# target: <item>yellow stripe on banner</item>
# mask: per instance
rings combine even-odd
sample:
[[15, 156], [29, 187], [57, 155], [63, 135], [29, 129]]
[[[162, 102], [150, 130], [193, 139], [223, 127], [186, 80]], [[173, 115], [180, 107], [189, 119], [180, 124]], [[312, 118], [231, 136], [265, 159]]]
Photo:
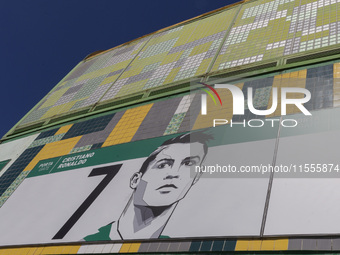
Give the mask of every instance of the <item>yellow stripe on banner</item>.
[[235, 247], [235, 251], [247, 251], [248, 249], [249, 240], [237, 240], [236, 246]]
[[141, 244], [142, 243], [132, 243], [129, 250], [129, 253], [134, 253], [138, 252], [139, 248]]
[[68, 125], [67, 125], [60, 128], [55, 134], [56, 135], [65, 133], [74, 125], [72, 124]]
[[288, 241], [290, 240], [286, 239], [277, 239], [279, 240], [275, 240], [274, 245], [274, 250], [288, 250]]
[[130, 249], [131, 245], [130, 243], [124, 243], [121, 248], [119, 252], [120, 253], [128, 253], [129, 249]]
[[130, 109], [127, 110], [117, 124], [108, 137], [104, 143], [102, 147], [118, 144], [130, 142], [133, 137], [149, 111], [153, 105], [153, 104], [146, 105]]
[[78, 142], [80, 140], [81, 136], [77, 136], [79, 137], [76, 137], [51, 143], [45, 145], [41, 150], [34, 158], [26, 167], [23, 171], [28, 171], [33, 169], [37, 163], [41, 160], [67, 155], [74, 147]]

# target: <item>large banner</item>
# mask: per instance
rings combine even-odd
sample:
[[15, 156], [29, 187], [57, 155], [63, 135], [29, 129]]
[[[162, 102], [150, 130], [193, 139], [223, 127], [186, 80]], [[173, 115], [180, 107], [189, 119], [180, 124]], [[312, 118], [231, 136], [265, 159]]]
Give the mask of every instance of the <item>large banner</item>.
[[[268, 188], [269, 175], [258, 178], [228, 178], [227, 172], [220, 172], [219, 176], [214, 175], [211, 167], [234, 166], [258, 164], [272, 164], [276, 130], [259, 129], [256, 133], [246, 129], [228, 130], [231, 135], [225, 136], [225, 126], [209, 130], [162, 137], [103, 148], [46, 160], [39, 162], [0, 210], [0, 245], [81, 241], [146, 239], [155, 238], [170, 238], [218, 236], [259, 236]], [[259, 147], [263, 148], [261, 154], [257, 153]]]
[[314, 112], [312, 116], [290, 115], [289, 119], [294, 119], [300, 124], [294, 128], [268, 125], [259, 128], [225, 125], [203, 130], [165, 136], [112, 146], [40, 161], [13, 194], [0, 209], [0, 245], [85, 241], [126, 240], [142, 240], [162, 238], [186, 238], [283, 236], [340, 233], [340, 228], [337, 223], [340, 210], [338, 203], [340, 191], [340, 167], [337, 147], [340, 134], [339, 108]]

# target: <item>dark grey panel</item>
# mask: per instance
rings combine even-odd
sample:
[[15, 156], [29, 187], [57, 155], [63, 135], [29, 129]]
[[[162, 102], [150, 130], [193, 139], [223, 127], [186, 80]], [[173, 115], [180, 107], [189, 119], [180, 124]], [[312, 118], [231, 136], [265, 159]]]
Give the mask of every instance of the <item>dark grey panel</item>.
[[339, 251], [340, 249], [340, 238], [333, 238], [332, 241], [332, 248], [333, 252], [335, 250]]
[[177, 252], [178, 251], [180, 246], [180, 242], [172, 242], [169, 247], [168, 251], [171, 252]]
[[160, 244], [161, 243], [155, 242], [151, 243], [150, 243], [149, 247], [148, 252], [157, 252]]
[[330, 238], [327, 238], [323, 239], [318, 239], [317, 242], [317, 250], [331, 250], [332, 248], [332, 242]]
[[178, 97], [174, 98], [168, 100], [157, 102], [153, 105], [142, 123], [138, 129], [132, 140], [133, 141], [155, 137], [162, 136], [174, 114], [179, 104], [183, 97]]
[[78, 142], [74, 148], [76, 148], [88, 145], [100, 143], [103, 143], [107, 138], [119, 121], [125, 112], [126, 111], [124, 111], [116, 113], [104, 129], [104, 130], [92, 133], [87, 134], [82, 136], [82, 137]]
[[170, 243], [168, 242], [164, 242], [160, 243], [158, 250], [158, 252], [167, 252], [169, 248]]
[[178, 251], [188, 251], [190, 248], [191, 242], [181, 242], [179, 246]]
[[317, 248], [317, 240], [315, 239], [303, 239], [302, 242], [302, 250], [316, 250]]
[[138, 252], [147, 252], [149, 247], [150, 243], [143, 243], [145, 242], [141, 243], [140, 247], [139, 248]]
[[301, 250], [302, 246], [302, 239], [289, 239], [288, 248], [288, 250]]

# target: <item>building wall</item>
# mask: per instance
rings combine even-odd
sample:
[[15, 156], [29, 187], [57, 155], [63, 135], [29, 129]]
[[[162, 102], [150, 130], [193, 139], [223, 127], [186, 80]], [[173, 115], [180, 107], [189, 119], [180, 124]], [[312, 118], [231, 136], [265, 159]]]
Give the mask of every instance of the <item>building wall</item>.
[[[340, 249], [338, 216], [339, 172], [338, 154], [340, 87], [340, 61], [325, 59], [319, 63], [288, 64], [291, 59], [336, 50], [338, 42], [337, 1], [258, 0], [246, 2], [147, 36], [82, 61], [29, 113], [19, 123], [12, 134], [19, 136], [16, 140], [7, 137], [8, 141], [0, 145], [0, 247], [0, 254], [58, 254], [176, 252], [192, 253], [214, 251], [226, 252], [293, 251], [309, 250], [336, 251]], [[290, 175], [266, 172], [261, 174], [205, 173], [188, 190], [179, 201], [160, 232], [154, 237], [150, 231], [140, 235], [115, 238], [107, 234], [107, 226], [119, 220], [125, 214], [134, 194], [130, 179], [140, 168], [146, 158], [165, 141], [190, 132], [201, 132], [213, 136], [208, 142], [208, 151], [204, 165], [261, 166], [283, 166], [299, 169]], [[311, 99], [303, 105], [313, 116], [304, 116], [296, 106], [287, 106], [287, 116], [282, 116], [280, 103], [273, 113], [263, 116], [254, 115], [245, 104], [244, 116], [233, 115], [232, 94], [225, 90], [217, 90], [222, 104], [207, 98], [208, 115], [201, 115], [201, 102], [202, 90], [160, 94], [157, 98], [151, 96], [155, 91], [189, 84], [194, 89], [200, 80], [211, 85], [218, 83], [230, 83], [241, 89], [247, 102], [248, 87], [253, 89], [253, 104], [256, 109], [267, 110], [272, 107], [275, 87], [279, 92], [277, 99], [281, 100], [281, 88], [303, 88], [311, 92]], [[298, 126], [292, 129], [279, 124], [292, 119], [298, 121]], [[307, 169], [320, 165], [323, 175], [298, 170]], [[229, 74], [243, 69], [252, 71], [232, 78]], [[222, 119], [229, 124], [213, 127], [213, 119]], [[262, 128], [249, 127], [252, 120], [266, 124]], [[79, 119], [66, 120], [61, 117], [79, 113]], [[120, 106], [119, 100], [129, 100], [132, 106]], [[302, 98], [301, 93], [291, 93], [292, 98]], [[20, 133], [16, 128], [26, 128], [26, 136]], [[93, 235], [101, 228], [106, 234]], [[44, 123], [40, 130], [35, 129], [37, 123]], [[249, 123], [233, 127], [229, 123]], [[116, 109], [109, 108], [118, 101]]]
[[[76, 242], [89, 234], [96, 233], [98, 228], [119, 217], [131, 195], [131, 190], [128, 186], [129, 179], [139, 168], [144, 159], [165, 140], [192, 130], [207, 132], [213, 135], [213, 140], [209, 142], [209, 153], [205, 163], [236, 166], [265, 164], [272, 165], [302, 164], [306, 162], [324, 163], [337, 165], [337, 139], [340, 125], [333, 117], [338, 116], [337, 99], [337, 77], [338, 63], [327, 64], [234, 82], [246, 93], [248, 86], [254, 89], [254, 105], [259, 109], [270, 109], [272, 102], [272, 88], [289, 87], [307, 88], [312, 94], [310, 102], [304, 106], [312, 113], [313, 117], [303, 116], [297, 108], [289, 108], [287, 117], [281, 117], [280, 110], [263, 117], [254, 115], [247, 108], [244, 116], [246, 121], [253, 119], [296, 119], [300, 123], [296, 129], [284, 129], [278, 125], [264, 127], [256, 130], [240, 127], [221, 126], [212, 128], [212, 120], [217, 117], [240, 122], [239, 116], [232, 116], [231, 94], [219, 90], [222, 102], [230, 102], [223, 106], [215, 105], [212, 100], [208, 100], [208, 115], [200, 115], [200, 92], [194, 91], [188, 94], [176, 96], [112, 112], [104, 113], [99, 116], [64, 125], [28, 137], [3, 144], [9, 148], [26, 142], [26, 148], [12, 165], [3, 170], [0, 179], [2, 189], [0, 217], [3, 226], [2, 245], [47, 244], [53, 242]], [[335, 235], [339, 229], [335, 223], [339, 209], [333, 205], [338, 193], [339, 179], [305, 179], [301, 176], [275, 177], [266, 174], [262, 176], [227, 176], [221, 175], [212, 177], [206, 172], [176, 208], [162, 233], [178, 240], [182, 238], [202, 238], [207, 241], [189, 241], [169, 242], [160, 240], [151, 244], [144, 241], [133, 244], [114, 244], [116, 251], [128, 251], [151, 252], [177, 249], [190, 252], [214, 249], [227, 251], [248, 250], [293, 250], [314, 247], [315, 243], [308, 244], [309, 239], [297, 239], [289, 236], [316, 234]], [[93, 167], [108, 167], [122, 162], [124, 166], [114, 179], [85, 211], [62, 238], [53, 240], [53, 236], [97, 185], [100, 179], [90, 178]], [[92, 154], [96, 156], [89, 156], [87, 164], [63, 165], [70, 158]], [[81, 253], [88, 249], [104, 249], [104, 246], [79, 245], [73, 248]], [[214, 216], [197, 225], [201, 218], [213, 212]], [[336, 248], [337, 239], [326, 239], [333, 244], [326, 249]], [[320, 229], [319, 224], [310, 224], [311, 221], [320, 221], [325, 228]], [[270, 178], [272, 180], [270, 198], [267, 193]], [[320, 246], [325, 240], [316, 238], [315, 242]], [[305, 216], [310, 209], [318, 213]], [[18, 234], [23, 229], [32, 229], [31, 231]], [[332, 213], [321, 208], [332, 207]], [[276, 235], [276, 240], [263, 239]], [[310, 194], [314, 194], [314, 202], [310, 202]], [[332, 199], [322, 199], [332, 193]], [[19, 222], [8, 230], [13, 221]], [[251, 241], [247, 238], [263, 238]], [[217, 241], [215, 237], [227, 239]], [[114, 248], [109, 244], [105, 249]], [[262, 221], [265, 212], [266, 222]]]

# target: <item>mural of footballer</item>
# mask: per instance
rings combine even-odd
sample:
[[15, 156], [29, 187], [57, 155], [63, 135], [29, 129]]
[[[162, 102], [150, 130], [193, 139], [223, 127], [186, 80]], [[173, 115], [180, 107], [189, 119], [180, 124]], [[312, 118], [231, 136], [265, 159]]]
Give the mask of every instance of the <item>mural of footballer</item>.
[[196, 166], [200, 166], [206, 157], [208, 150], [207, 141], [212, 139], [211, 135], [201, 132], [192, 132], [175, 137], [166, 141], [154, 151], [149, 156], [144, 162], [138, 172], [134, 173], [130, 180], [130, 186], [134, 191], [126, 206], [118, 220], [100, 228], [97, 233], [85, 237], [84, 241], [114, 240], [164, 238], [161, 234], [179, 201], [182, 200], [192, 187], [199, 179], [202, 173], [198, 171], [193, 178], [190, 175], [190, 169]]

